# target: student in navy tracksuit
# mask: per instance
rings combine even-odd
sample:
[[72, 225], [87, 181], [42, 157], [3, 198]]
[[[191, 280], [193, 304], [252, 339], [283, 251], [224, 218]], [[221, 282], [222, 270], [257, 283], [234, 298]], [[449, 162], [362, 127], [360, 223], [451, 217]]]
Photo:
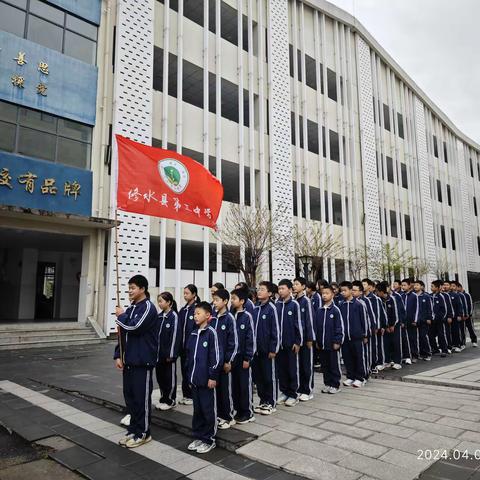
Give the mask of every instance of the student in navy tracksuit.
[[190, 335], [190, 334], [196, 327], [194, 320], [194, 315], [195, 307], [200, 301], [197, 287], [193, 284], [189, 284], [184, 288], [183, 295], [186, 303], [184, 307], [181, 308], [178, 315], [179, 317], [179, 327], [182, 336], [180, 354], [180, 359], [182, 378], [182, 390], [183, 398], [179, 400], [178, 404], [191, 405], [193, 402], [189, 382], [186, 369], [187, 365], [186, 352], [186, 342]]
[[259, 413], [265, 415], [269, 415], [276, 411], [277, 391], [278, 391], [277, 378], [275, 364], [275, 358], [279, 350], [280, 344], [280, 335], [277, 311], [275, 306], [270, 300], [273, 288], [271, 282], [265, 281], [261, 281], [257, 291], [257, 298], [259, 302], [255, 309], [253, 318], [255, 327], [256, 351], [252, 366], [253, 379], [257, 387], [257, 392], [260, 399], [259, 405], [254, 408], [255, 413]]
[[226, 429], [235, 424], [234, 415], [234, 409], [232, 391], [232, 380], [231, 375], [232, 365], [238, 352], [238, 339], [234, 316], [228, 310], [228, 304], [230, 297], [229, 291], [222, 289], [218, 289], [213, 295], [213, 301], [214, 307], [217, 313], [216, 318], [212, 319], [211, 326], [216, 330], [219, 343], [224, 353], [224, 362], [222, 371], [220, 373], [217, 389], [218, 428], [222, 429]]
[[182, 333], [180, 329], [176, 303], [171, 292], [164, 292], [158, 295], [157, 301], [161, 311], [158, 316], [160, 324], [159, 331], [159, 344], [156, 369], [156, 375], [161, 394], [159, 403], [154, 406], [159, 410], [168, 410], [176, 406], [177, 374], [176, 361], [179, 354], [182, 340]]
[[467, 308], [466, 309], [466, 316], [465, 325], [468, 330], [471, 342], [473, 347], [477, 347], [477, 336], [474, 328], [474, 324], [472, 319], [473, 313], [473, 300], [470, 293], [465, 290], [461, 284], [460, 287], [460, 291], [464, 294], [466, 301]]
[[419, 306], [419, 311], [417, 327], [417, 331], [419, 350], [419, 358], [420, 358], [426, 361], [431, 361], [432, 351], [429, 338], [429, 329], [432, 323], [433, 314], [432, 311], [430, 296], [424, 292], [425, 285], [422, 280], [414, 280], [414, 291], [418, 298]]
[[455, 288], [454, 288], [460, 299], [462, 305], [462, 309], [463, 313], [462, 319], [459, 323], [460, 338], [461, 348], [462, 349], [466, 348], [466, 330], [465, 323], [468, 317], [467, 313], [468, 311], [468, 304], [466, 296], [462, 291], [462, 285], [458, 282], [454, 282]]
[[347, 373], [347, 379], [343, 382], [345, 386], [352, 386], [359, 388], [364, 385], [367, 372], [365, 370], [365, 351], [364, 346], [368, 341], [368, 333], [369, 327], [366, 309], [365, 305], [353, 297], [352, 287], [352, 283], [344, 281], [340, 285], [341, 292], [344, 301], [339, 307], [343, 318], [345, 331], [345, 338], [342, 347], [342, 355]]
[[339, 390], [341, 377], [340, 354], [340, 349], [344, 339], [344, 322], [340, 310], [333, 301], [334, 293], [332, 286], [324, 286], [322, 293], [322, 306], [315, 312], [314, 321], [314, 328], [316, 340], [316, 348], [320, 355], [320, 359], [324, 382], [324, 386], [321, 393], [336, 394]]
[[276, 358], [276, 363], [278, 375], [280, 394], [277, 401], [278, 404], [284, 404], [287, 406], [294, 406], [298, 401], [299, 375], [299, 359], [298, 355], [303, 342], [303, 330], [301, 318], [300, 306], [297, 301], [292, 298], [292, 290], [293, 286], [291, 280], [283, 279], [278, 284], [279, 299], [276, 303], [280, 332], [280, 349]]
[[300, 349], [299, 356], [299, 379], [300, 377], [298, 392], [300, 401], [307, 401], [313, 398], [314, 379], [313, 360], [313, 344], [315, 340], [315, 335], [313, 329], [313, 312], [310, 299], [305, 295], [306, 279], [302, 277], [297, 277], [293, 283], [293, 289], [295, 293], [295, 298], [300, 306], [301, 317], [303, 329], [303, 344]]
[[224, 285], [220, 282], [215, 282], [210, 288], [211, 295], [212, 299], [211, 305], [212, 309], [212, 317], [216, 317], [217, 313], [217, 312], [214, 305], [213, 298], [214, 295], [217, 290], [223, 290], [225, 289]]
[[244, 307], [248, 299], [248, 290], [241, 288], [231, 291], [231, 305], [233, 308], [238, 340], [238, 351], [232, 366], [232, 384], [233, 402], [236, 413], [234, 419], [239, 424], [244, 424], [255, 420], [253, 413], [253, 396], [252, 373], [251, 366], [256, 347], [255, 343], [254, 326], [252, 316]]
[[[321, 291], [320, 292], [316, 290], [316, 286], [315, 282], [308, 281], [306, 285], [306, 294], [311, 301], [313, 316], [317, 310], [322, 306], [322, 301], [321, 292], [323, 289], [323, 281], [319, 283]], [[320, 358], [318, 349], [314, 348], [313, 354], [314, 358], [313, 363], [314, 368], [318, 368], [321, 366], [320, 362]]]
[[442, 287], [442, 280], [436, 280], [431, 283], [432, 298], [431, 302], [432, 308], [433, 323], [435, 324], [435, 330], [437, 334], [438, 344], [440, 348], [441, 356], [445, 357], [449, 351], [448, 344], [447, 329], [448, 325], [447, 320], [447, 302], [445, 296], [441, 291]]
[[461, 349], [460, 322], [462, 322], [463, 314], [463, 307], [459, 296], [456, 291], [456, 287], [455, 282], [444, 281], [444, 292], [448, 295], [453, 313], [451, 327], [452, 351], [460, 353]]
[[378, 294], [383, 301], [386, 313], [387, 322], [384, 337], [385, 364], [397, 370], [402, 368], [401, 362], [402, 358], [402, 337], [401, 332], [404, 327], [405, 317], [405, 312], [402, 300], [399, 294], [394, 292], [389, 293], [390, 288], [387, 282], [383, 281], [378, 284], [376, 288]]
[[188, 445], [188, 449], [202, 454], [207, 453], [215, 447], [215, 437], [217, 430], [217, 416], [216, 389], [223, 364], [223, 351], [214, 328], [209, 325], [211, 319], [212, 307], [208, 302], [201, 302], [196, 305], [194, 317], [197, 328], [192, 331], [187, 341], [187, 367], [188, 377], [192, 390], [193, 407], [192, 432], [195, 440]]
[[127, 434], [118, 443], [129, 448], [135, 448], [151, 440], [150, 431], [152, 383], [152, 372], [157, 362], [159, 324], [156, 307], [149, 299], [147, 279], [141, 275], [136, 275], [128, 281], [130, 306], [125, 310], [116, 306], [116, 322], [119, 328], [119, 343], [116, 347], [114, 357], [116, 367], [123, 372], [123, 392], [127, 411], [131, 416], [130, 424], [127, 429]]
[[334, 290], [334, 302], [338, 307], [343, 301], [343, 296], [341, 295], [339, 287], [337, 283], [333, 282], [332, 281], [331, 285]]
[[454, 310], [451, 298], [449, 294], [450, 286], [449, 282], [442, 281], [441, 294], [444, 298], [446, 303], [447, 313], [447, 322], [446, 329], [448, 349], [448, 354], [452, 353], [452, 326], [454, 315]]
[[[248, 285], [244, 282], [240, 282], [235, 285], [235, 290], [240, 289], [244, 290], [247, 296], [247, 299], [243, 307], [243, 309], [249, 313], [253, 318], [253, 314], [255, 306], [254, 302], [249, 297], [250, 291]], [[235, 311], [234, 307], [231, 304], [230, 308], [230, 312], [234, 315]]]
[[[419, 355], [418, 334], [418, 329], [419, 303], [418, 296], [414, 293], [411, 279], [407, 278], [402, 280], [402, 297], [405, 309], [405, 315], [406, 322], [405, 329], [406, 337], [404, 337], [404, 355], [405, 363], [409, 364], [409, 363], [417, 361]], [[405, 351], [408, 347], [410, 351], [410, 355], [406, 356]]]

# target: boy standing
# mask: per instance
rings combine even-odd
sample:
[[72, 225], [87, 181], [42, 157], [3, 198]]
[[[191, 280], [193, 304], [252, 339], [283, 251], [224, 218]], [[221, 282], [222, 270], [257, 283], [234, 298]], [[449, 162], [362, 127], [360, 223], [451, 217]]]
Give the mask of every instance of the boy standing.
[[202, 454], [207, 453], [215, 447], [215, 437], [217, 429], [216, 388], [219, 376], [223, 363], [223, 351], [219, 343], [215, 329], [209, 326], [212, 313], [212, 306], [207, 302], [201, 302], [196, 305], [194, 317], [197, 328], [192, 331], [187, 341], [187, 366], [188, 378], [192, 388], [193, 408], [192, 429], [195, 440], [188, 445], [189, 450]]
[[340, 310], [333, 301], [334, 293], [332, 286], [327, 286], [323, 288], [322, 295], [323, 305], [316, 312], [314, 318], [314, 327], [316, 339], [316, 347], [318, 351], [324, 380], [324, 386], [321, 393], [336, 394], [339, 390], [341, 377], [340, 354], [340, 349], [344, 339], [344, 328], [343, 319]]
[[313, 360], [313, 343], [315, 340], [315, 335], [313, 329], [313, 313], [310, 299], [305, 295], [306, 283], [306, 279], [302, 277], [296, 277], [293, 283], [293, 289], [296, 295], [296, 301], [299, 303], [303, 330], [303, 344], [300, 348], [299, 357], [299, 365], [300, 381], [298, 391], [300, 401], [307, 401], [313, 398], [314, 379]]
[[280, 330], [280, 349], [276, 358], [278, 373], [280, 393], [277, 403], [289, 406], [293, 406], [298, 402], [299, 372], [299, 364], [298, 353], [303, 342], [303, 330], [301, 322], [300, 307], [297, 301], [292, 298], [292, 281], [283, 278], [278, 285], [279, 299], [276, 304]]
[[257, 347], [252, 366], [253, 376], [260, 401], [259, 405], [254, 408], [254, 412], [266, 415], [270, 415], [276, 411], [276, 404], [278, 388], [275, 365], [275, 358], [279, 350], [280, 344], [280, 335], [277, 311], [274, 304], [270, 300], [273, 293], [273, 285], [267, 281], [261, 281], [257, 291], [257, 297], [259, 304], [255, 307], [253, 319], [254, 319], [256, 346]]
[[219, 423], [218, 428], [223, 429], [227, 429], [235, 424], [234, 415], [234, 410], [231, 386], [231, 374], [232, 364], [237, 354], [238, 346], [238, 342], [237, 331], [233, 315], [229, 312], [227, 307], [230, 296], [227, 290], [223, 289], [218, 289], [213, 295], [213, 304], [217, 313], [216, 317], [212, 320], [211, 325], [217, 332], [218, 341], [224, 353], [224, 362], [223, 369], [220, 373], [217, 388], [217, 403]]
[[403, 349], [405, 362], [407, 364], [415, 363], [418, 358], [418, 342], [417, 338], [418, 332], [417, 328], [419, 311], [419, 305], [418, 298], [413, 291], [412, 282], [410, 278], [406, 278], [401, 281], [402, 297], [405, 310], [405, 328], [402, 332]]
[[232, 366], [232, 382], [233, 402], [236, 413], [234, 420], [239, 424], [243, 424], [255, 421], [252, 404], [253, 398], [251, 364], [255, 351], [255, 343], [253, 319], [251, 315], [245, 308], [246, 303], [248, 299], [248, 291], [242, 288], [231, 291], [231, 307], [233, 308], [238, 340], [238, 351]]
[[421, 279], [414, 282], [414, 291], [418, 298], [419, 306], [419, 313], [418, 318], [417, 331], [419, 350], [419, 358], [420, 358], [426, 361], [431, 361], [432, 351], [429, 339], [429, 329], [432, 323], [432, 311], [430, 298], [424, 291], [424, 283]]
[[431, 283], [432, 299], [432, 305], [433, 321], [438, 339], [438, 343], [441, 353], [441, 357], [446, 357], [449, 350], [448, 347], [448, 342], [447, 329], [449, 326], [447, 319], [447, 303], [445, 297], [441, 292], [442, 284], [442, 280], [436, 280]]
[[148, 281], [143, 275], [135, 275], [128, 281], [130, 306], [125, 310], [116, 306], [116, 322], [120, 329], [120, 342], [114, 351], [115, 366], [123, 372], [123, 392], [127, 410], [131, 417], [130, 423], [127, 429], [127, 434], [119, 441], [120, 445], [129, 448], [136, 448], [150, 441], [151, 399], [153, 386], [152, 379], [152, 372], [157, 362], [159, 324], [156, 309], [148, 297]]
[[[313, 313], [315, 313], [322, 305], [322, 300], [321, 293], [320, 293], [316, 290], [316, 286], [315, 282], [308, 281], [306, 285], [306, 294], [309, 299], [310, 299], [312, 306]], [[323, 291], [323, 286], [322, 289]]]
[[343, 382], [345, 386], [352, 386], [358, 388], [362, 387], [365, 383], [366, 372], [365, 371], [365, 351], [364, 346], [368, 341], [368, 323], [367, 314], [365, 306], [353, 297], [352, 287], [352, 283], [344, 281], [340, 285], [340, 289], [344, 300], [339, 307], [345, 323], [345, 339], [342, 348], [342, 354], [347, 372], [347, 379]]

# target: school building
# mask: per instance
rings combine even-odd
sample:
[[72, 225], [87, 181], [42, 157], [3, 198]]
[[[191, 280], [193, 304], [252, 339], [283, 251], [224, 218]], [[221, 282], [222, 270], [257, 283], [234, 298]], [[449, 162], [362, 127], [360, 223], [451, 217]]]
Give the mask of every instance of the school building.
[[[350, 276], [347, 253], [366, 245], [376, 248], [389, 243], [438, 268], [467, 285], [474, 295], [480, 273], [480, 236], [477, 200], [480, 187], [480, 146], [461, 132], [354, 17], [323, 0], [0, 0], [0, 294], [4, 308], [0, 313], [0, 338], [3, 325], [59, 321], [93, 326], [98, 334], [114, 332], [113, 310], [117, 300], [115, 221], [116, 143], [111, 139], [115, 132], [141, 142], [181, 152], [204, 164], [224, 184], [225, 194], [220, 223], [231, 205], [270, 207], [273, 215], [283, 212], [285, 232], [312, 221], [321, 223], [331, 235], [341, 240], [345, 253], [323, 261], [324, 276], [335, 281]], [[167, 288], [181, 301], [183, 286], [195, 282], [203, 299], [214, 280], [231, 287], [241, 278], [221, 252], [227, 248], [203, 227], [118, 212], [118, 254], [121, 304], [126, 304], [126, 280], [135, 273], [148, 275], [152, 295]], [[275, 280], [293, 276], [299, 268], [293, 243], [271, 253], [263, 272]]]

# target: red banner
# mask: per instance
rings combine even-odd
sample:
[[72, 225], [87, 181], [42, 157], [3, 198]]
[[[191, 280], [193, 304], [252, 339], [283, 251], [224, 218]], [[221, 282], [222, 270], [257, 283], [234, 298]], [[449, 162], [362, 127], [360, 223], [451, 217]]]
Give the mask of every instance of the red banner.
[[118, 174], [117, 207], [125, 211], [164, 218], [168, 218], [215, 228], [223, 198], [223, 187], [219, 180], [215, 177], [201, 164], [189, 157], [171, 151], [144, 145], [133, 141], [120, 135], [116, 135], [118, 150]]

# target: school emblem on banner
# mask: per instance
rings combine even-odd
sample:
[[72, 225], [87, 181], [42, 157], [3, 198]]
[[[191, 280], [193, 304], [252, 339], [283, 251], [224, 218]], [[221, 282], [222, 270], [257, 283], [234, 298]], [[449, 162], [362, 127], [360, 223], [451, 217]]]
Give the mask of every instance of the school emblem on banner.
[[169, 188], [174, 192], [178, 194], [182, 193], [187, 188], [189, 181], [189, 174], [187, 168], [178, 160], [172, 158], [169, 158], [158, 161], [158, 170], [162, 179]]

